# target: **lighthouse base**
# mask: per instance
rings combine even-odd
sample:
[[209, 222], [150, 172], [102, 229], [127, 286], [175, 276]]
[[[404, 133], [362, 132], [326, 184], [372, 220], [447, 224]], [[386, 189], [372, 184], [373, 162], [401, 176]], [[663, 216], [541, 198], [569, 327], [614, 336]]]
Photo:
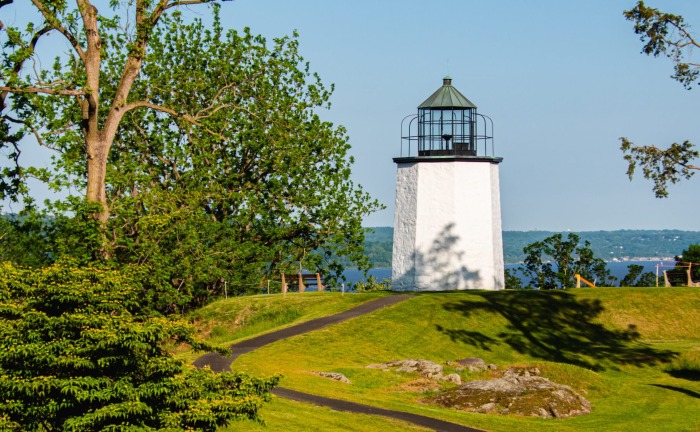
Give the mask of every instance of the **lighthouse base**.
[[437, 291], [474, 289], [497, 290], [504, 288], [504, 271], [498, 164], [503, 159], [487, 157], [457, 157], [440, 158], [394, 158], [398, 168], [392, 267], [392, 288], [396, 290]]

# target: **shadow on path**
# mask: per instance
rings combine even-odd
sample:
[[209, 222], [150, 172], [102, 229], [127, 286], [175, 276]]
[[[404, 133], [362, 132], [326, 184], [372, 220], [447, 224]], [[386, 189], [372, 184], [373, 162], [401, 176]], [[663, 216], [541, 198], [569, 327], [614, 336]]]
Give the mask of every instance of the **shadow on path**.
[[[230, 346], [232, 353], [228, 358], [216, 353], [209, 353], [202, 356], [194, 362], [195, 368], [209, 367], [216, 372], [222, 372], [229, 371], [231, 363], [241, 355], [248, 353], [268, 344], [312, 331], [378, 310], [397, 303], [413, 296], [408, 294], [402, 294], [383, 297], [363, 304], [347, 311], [309, 321], [293, 326], [236, 343]], [[398, 411], [388, 410], [347, 401], [328, 398], [279, 387], [272, 390], [272, 394], [289, 399], [328, 407], [336, 410], [375, 415], [379, 415], [409, 422], [420, 426], [427, 427], [439, 432], [482, 432], [477, 429], [424, 416]]]
[[439, 325], [438, 329], [455, 340], [487, 350], [493, 345], [505, 343], [518, 352], [548, 361], [568, 363], [596, 370], [613, 368], [617, 365], [647, 365], [668, 361], [677, 356], [676, 351], [658, 350], [637, 341], [641, 337], [632, 323], [626, 330], [609, 329], [595, 321], [604, 309], [599, 300], [578, 299], [575, 295], [565, 291], [527, 291], [473, 292], [474, 299], [449, 303], [444, 306], [447, 310], [459, 312], [466, 317], [485, 312], [500, 315], [508, 321], [505, 330], [497, 335], [497, 339], [479, 332], [459, 329], [446, 329]]

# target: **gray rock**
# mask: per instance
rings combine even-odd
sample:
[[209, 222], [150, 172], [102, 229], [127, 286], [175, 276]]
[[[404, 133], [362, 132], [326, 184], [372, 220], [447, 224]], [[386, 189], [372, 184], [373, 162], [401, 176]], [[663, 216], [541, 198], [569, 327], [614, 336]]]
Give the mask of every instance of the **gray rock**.
[[475, 412], [484, 413], [495, 413], [497, 406], [494, 402], [490, 402], [483, 405], [482, 405], [475, 410]]
[[520, 377], [540, 376], [541, 372], [537, 367], [510, 367], [503, 373], [503, 378]]
[[568, 386], [555, 383], [543, 377], [539, 376], [540, 372], [538, 368], [519, 367], [506, 370], [501, 378], [490, 380], [481, 380], [466, 382], [456, 389], [449, 390], [425, 400], [442, 406], [456, 408], [471, 412], [509, 414], [547, 418], [561, 418], [590, 413], [591, 403]]
[[483, 359], [471, 357], [472, 358], [468, 358], [457, 360], [457, 363], [463, 366], [471, 372], [476, 372], [486, 370], [487, 366]]
[[367, 368], [371, 368], [383, 370], [393, 369], [400, 372], [412, 373], [416, 373], [416, 372], [425, 377], [433, 379], [438, 379], [442, 378], [443, 367], [440, 365], [431, 361], [422, 359], [409, 359], [405, 360], [400, 360], [377, 364], [368, 365]]
[[441, 380], [459, 385], [463, 384], [462, 383], [460, 375], [453, 373], [442, 377]]
[[344, 374], [331, 372], [318, 372], [317, 374], [320, 376], [332, 379], [341, 382], [350, 384], [351, 382]]

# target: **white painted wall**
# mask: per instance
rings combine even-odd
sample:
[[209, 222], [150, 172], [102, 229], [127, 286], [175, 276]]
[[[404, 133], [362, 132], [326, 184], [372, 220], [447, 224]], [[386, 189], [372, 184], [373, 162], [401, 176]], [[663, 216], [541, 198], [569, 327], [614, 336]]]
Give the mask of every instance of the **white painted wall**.
[[393, 289], [431, 291], [473, 289], [504, 289], [504, 270], [502, 240], [498, 164], [487, 161], [398, 162], [392, 272]]

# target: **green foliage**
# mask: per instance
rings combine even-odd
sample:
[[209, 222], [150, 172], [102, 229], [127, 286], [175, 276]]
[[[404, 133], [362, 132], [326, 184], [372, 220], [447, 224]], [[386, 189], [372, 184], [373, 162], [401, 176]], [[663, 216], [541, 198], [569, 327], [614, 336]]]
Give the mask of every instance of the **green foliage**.
[[[52, 166], [33, 175], [57, 190], [75, 190], [79, 195], [49, 205], [46, 212], [31, 215], [34, 220], [52, 221], [60, 226], [31, 233], [44, 239], [37, 266], [67, 255], [81, 263], [96, 259], [110, 266], [148, 265], [146, 285], [151, 292], [146, 298], [162, 311], [181, 311], [184, 307], [200, 305], [226, 290], [231, 294], [259, 292], [266, 279], [274, 279], [281, 272], [303, 269], [338, 277], [347, 263], [366, 270], [369, 261], [363, 251], [364, 232], [361, 219], [381, 206], [350, 180], [352, 160], [348, 153], [350, 147], [345, 129], [322, 120], [317, 113], [329, 107], [333, 87], [325, 87], [300, 54], [297, 34], [269, 41], [250, 32], [225, 31], [220, 24], [218, 7], [212, 7], [213, 25], [205, 26], [200, 19], [186, 20], [176, 11], [136, 29], [136, 37], [148, 32], [148, 44], [140, 48], [135, 45], [127, 12], [132, 3], [116, 3], [113, 15], [101, 15], [100, 101], [96, 118], [109, 120], [115, 111], [122, 112], [106, 157], [105, 206], [83, 198], [88, 185], [82, 99], [55, 92], [11, 93], [10, 110], [23, 121], [23, 133], [36, 133], [41, 145], [56, 151]], [[40, 71], [41, 82], [65, 83], [66, 87], [86, 89], [86, 69], [79, 58], [68, 55], [57, 58], [53, 67]], [[118, 102], [123, 75], [136, 51], [143, 64], [124, 101]], [[77, 16], [63, 2], [53, 13], [81, 28]], [[62, 244], [73, 244], [82, 235], [91, 241], [58, 251]], [[149, 2], [145, 14], [154, 16], [156, 9]], [[93, 227], [88, 223], [98, 215], [99, 223]], [[3, 55], [20, 55], [9, 48]], [[22, 34], [25, 39], [33, 33], [28, 29]], [[10, 46], [20, 51], [21, 42]], [[36, 79], [15, 74], [17, 79]]]
[[580, 238], [577, 234], [569, 233], [566, 241], [561, 234], [556, 234], [541, 241], [535, 242], [525, 247], [522, 251], [527, 255], [524, 261], [524, 265], [521, 269], [525, 276], [531, 278], [530, 286], [540, 289], [558, 289], [575, 287], [575, 274], [579, 274], [584, 278], [599, 284], [609, 283], [610, 275], [604, 260], [595, 257], [588, 241], [584, 242], [583, 246], [578, 246]]
[[166, 350], [166, 344], [185, 343], [198, 350], [214, 349], [195, 338], [193, 327], [183, 320], [143, 315], [140, 287], [122, 272], [56, 265], [39, 270], [18, 269], [6, 263], [0, 266], [0, 429], [31, 431], [83, 431], [116, 430], [128, 431], [182, 430], [215, 431], [217, 427], [239, 419], [258, 419], [258, 409], [269, 397], [268, 392], [277, 383], [277, 378], [263, 380], [236, 373], [215, 374], [209, 370], [197, 370], [172, 357]]
[[632, 181], [637, 165], [641, 166], [644, 178], [652, 180], [654, 184], [653, 189], [657, 198], [664, 198], [668, 196], [668, 185], [677, 183], [683, 179], [690, 179], [700, 167], [691, 164], [692, 160], [700, 157], [700, 152], [687, 140], [681, 144], [673, 143], [668, 149], [663, 149], [653, 146], [637, 146], [624, 137], [619, 138], [622, 143], [620, 148], [624, 154], [624, 158], [628, 163], [627, 175]]
[[[391, 267], [392, 263], [393, 243], [393, 227], [375, 227], [373, 228], [364, 228], [363, 252], [370, 267], [379, 268], [384, 268]], [[331, 251], [321, 250], [316, 250], [315, 253], [325, 257], [325, 259], [335, 260], [343, 266], [351, 268], [358, 266], [349, 256], [340, 256]]]
[[642, 265], [630, 264], [632, 265], [628, 265], [628, 273], [620, 282], [620, 287], [651, 287], [656, 286], [656, 275], [651, 272], [643, 272], [644, 268]]
[[664, 55], [673, 61], [675, 73], [672, 78], [683, 84], [687, 89], [691, 88], [693, 82], [700, 78], [700, 64], [686, 59], [690, 57], [693, 47], [700, 49], [700, 45], [691, 32], [691, 27], [682, 16], [663, 12], [647, 6], [640, 0], [633, 8], [624, 12], [625, 19], [634, 22], [634, 32], [640, 36], [640, 40], [645, 44], [642, 53], [656, 57]]
[[36, 209], [26, 209], [19, 214], [11, 214], [0, 216], [0, 261], [9, 262], [19, 266], [38, 267], [44, 267], [60, 261], [69, 261], [75, 265], [89, 265], [93, 260], [94, 252], [100, 248], [101, 236], [101, 230], [99, 224], [92, 216], [95, 210], [96, 203], [88, 204], [83, 199], [78, 199], [74, 205], [68, 202], [63, 205], [70, 204], [73, 211], [71, 215], [65, 215], [60, 213], [53, 215], [48, 211], [36, 211]]
[[677, 267], [680, 268], [686, 269], [689, 264], [691, 265], [691, 277], [694, 282], [700, 281], [700, 244], [691, 244], [687, 249], [682, 251], [681, 255], [675, 257], [678, 266], [683, 266], [685, 267]]
[[[648, 7], [640, 0], [633, 8], [624, 12], [626, 19], [635, 23], [634, 30], [644, 44], [642, 53], [656, 57], [663, 54], [673, 61], [675, 73], [671, 76], [688, 89], [692, 89], [692, 83], [700, 77], [700, 63], [690, 61], [693, 49], [700, 49], [700, 44], [691, 32], [691, 26], [687, 24], [682, 16], [663, 12], [657, 9]], [[692, 165], [691, 161], [699, 157], [700, 153], [687, 139], [682, 144], [674, 143], [667, 149], [662, 149], [655, 146], [637, 146], [623, 136], [620, 147], [628, 164], [627, 175], [632, 179], [637, 165], [641, 166], [644, 177], [654, 182], [653, 189], [657, 198], [668, 197], [668, 184], [675, 184], [684, 178], [689, 179], [700, 166]]]
[[516, 274], [521, 270], [517, 269], [504, 269], [505, 281], [505, 289], [523, 289], [522, 283], [521, 279]]
[[354, 290], [361, 293], [363, 292], [382, 291], [387, 291], [391, 290], [391, 279], [385, 279], [381, 282], [377, 281], [374, 276], [370, 275], [365, 281], [359, 281], [354, 284], [353, 287]]

